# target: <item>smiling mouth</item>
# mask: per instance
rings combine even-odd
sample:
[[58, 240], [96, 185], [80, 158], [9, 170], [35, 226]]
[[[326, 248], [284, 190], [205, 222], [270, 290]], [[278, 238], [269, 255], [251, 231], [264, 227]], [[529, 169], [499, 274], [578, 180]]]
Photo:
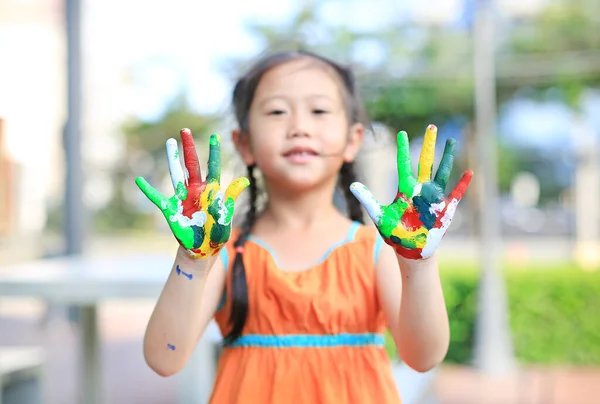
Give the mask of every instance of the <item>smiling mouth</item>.
[[288, 151], [283, 154], [284, 157], [301, 156], [316, 156], [319, 154], [318, 153], [312, 150], [308, 149], [293, 149], [289, 151]]

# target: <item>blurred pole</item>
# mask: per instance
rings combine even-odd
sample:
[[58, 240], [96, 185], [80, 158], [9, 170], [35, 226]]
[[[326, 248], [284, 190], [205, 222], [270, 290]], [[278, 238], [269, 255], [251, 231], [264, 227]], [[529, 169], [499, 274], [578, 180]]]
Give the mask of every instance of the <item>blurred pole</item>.
[[576, 162], [575, 173], [575, 204], [576, 234], [573, 255], [574, 260], [584, 269], [589, 270], [597, 269], [600, 262], [600, 208], [599, 204], [600, 196], [600, 143], [593, 127], [583, 121], [580, 116], [576, 116], [572, 125], [572, 137], [575, 147]]
[[80, 9], [80, 0], [65, 0], [67, 52], [68, 114], [63, 138], [66, 161], [65, 215], [65, 255], [77, 255], [83, 252], [85, 232], [85, 211], [82, 198], [83, 190], [83, 181], [81, 149], [81, 84]]
[[478, 309], [475, 340], [475, 365], [480, 371], [491, 374], [500, 374], [510, 371], [514, 364], [507, 311], [507, 302], [503, 276], [500, 267], [500, 249], [501, 235], [497, 164], [496, 107], [495, 40], [494, 27], [495, 23], [493, 6], [490, 0], [476, 0], [475, 5], [473, 38], [474, 44], [475, 99], [475, 135], [478, 159], [477, 170], [475, 174], [478, 187], [480, 254], [482, 269], [479, 287]]
[[[64, 146], [66, 159], [65, 222], [66, 255], [82, 255], [85, 241], [86, 231], [85, 225], [86, 215], [83, 199], [83, 187], [84, 183], [81, 144], [81, 116], [82, 94], [81, 63], [81, 0], [65, 0], [64, 6], [67, 48], [68, 115], [64, 135]], [[80, 370], [80, 377], [79, 402], [86, 404], [100, 404], [104, 401], [101, 380], [100, 357], [100, 348], [98, 339], [97, 316], [97, 309], [95, 305], [83, 307], [69, 307], [69, 317], [73, 320], [77, 320], [81, 329], [81, 350], [79, 354]]]

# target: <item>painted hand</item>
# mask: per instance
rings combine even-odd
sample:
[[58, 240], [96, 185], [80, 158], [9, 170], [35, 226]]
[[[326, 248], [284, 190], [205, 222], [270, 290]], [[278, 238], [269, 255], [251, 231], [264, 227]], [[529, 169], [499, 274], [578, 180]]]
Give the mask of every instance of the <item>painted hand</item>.
[[350, 188], [352, 192], [365, 208], [387, 244], [391, 245], [399, 256], [411, 259], [426, 259], [432, 255], [449, 227], [459, 202], [465, 193], [472, 179], [472, 171], [467, 171], [449, 195], [445, 197], [445, 190], [452, 168], [455, 150], [455, 139], [449, 139], [446, 144], [443, 156], [434, 180], [431, 180], [437, 129], [434, 125], [429, 125], [426, 131], [418, 167], [418, 178], [413, 177], [407, 132], [399, 132], [397, 137], [398, 147], [398, 194], [392, 203], [386, 206], [381, 206], [368, 189], [361, 183], [353, 183]]
[[190, 254], [191, 258], [204, 258], [216, 255], [230, 236], [232, 219], [235, 201], [243, 189], [250, 184], [248, 179], [243, 177], [238, 178], [229, 185], [224, 194], [220, 187], [220, 150], [219, 135], [213, 134], [210, 138], [210, 147], [208, 163], [208, 173], [206, 181], [202, 181], [199, 162], [191, 131], [187, 129], [181, 129], [180, 134], [183, 146], [184, 160], [188, 176], [184, 175], [179, 159], [179, 153], [177, 141], [171, 138], [167, 140], [166, 144], [170, 174], [175, 193], [172, 197], [168, 198], [157, 191], [142, 177], [136, 178], [136, 183], [141, 190], [163, 213], [176, 239]]

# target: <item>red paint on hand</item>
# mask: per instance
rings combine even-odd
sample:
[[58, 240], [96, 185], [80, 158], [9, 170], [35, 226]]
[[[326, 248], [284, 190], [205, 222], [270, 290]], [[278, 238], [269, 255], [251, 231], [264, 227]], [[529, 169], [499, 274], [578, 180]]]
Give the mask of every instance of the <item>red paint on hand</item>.
[[196, 149], [191, 130], [187, 128], [183, 128], [180, 132], [182, 142], [185, 166], [189, 174], [187, 188], [188, 194], [186, 199], [182, 201], [183, 211], [183, 215], [189, 218], [196, 212], [202, 208], [200, 205], [200, 196], [206, 187], [206, 182], [201, 180], [201, 173], [200, 166]]
[[388, 244], [392, 246], [397, 254], [405, 258], [409, 259], [413, 259], [417, 260], [422, 258], [422, 250], [423, 249], [419, 248], [410, 249], [402, 246], [389, 243]]
[[463, 175], [461, 179], [457, 184], [452, 191], [449, 196], [448, 200], [456, 199], [460, 201], [466, 192], [467, 189], [471, 182], [473, 174], [473, 171], [467, 170]]
[[402, 216], [401, 220], [404, 228], [410, 231], [415, 231], [422, 227], [422, 223], [419, 212], [417, 212], [415, 208], [411, 205], [406, 210]]

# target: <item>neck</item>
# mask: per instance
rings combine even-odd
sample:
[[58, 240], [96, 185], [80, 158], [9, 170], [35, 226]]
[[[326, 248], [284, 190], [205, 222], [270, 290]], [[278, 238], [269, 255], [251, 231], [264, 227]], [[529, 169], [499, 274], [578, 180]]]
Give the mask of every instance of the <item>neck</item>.
[[273, 187], [267, 187], [269, 198], [266, 208], [261, 216], [273, 225], [296, 229], [308, 229], [320, 226], [327, 225], [331, 219], [342, 215], [336, 208], [333, 203], [333, 196], [335, 189], [335, 183], [315, 189], [303, 191], [278, 190]]

